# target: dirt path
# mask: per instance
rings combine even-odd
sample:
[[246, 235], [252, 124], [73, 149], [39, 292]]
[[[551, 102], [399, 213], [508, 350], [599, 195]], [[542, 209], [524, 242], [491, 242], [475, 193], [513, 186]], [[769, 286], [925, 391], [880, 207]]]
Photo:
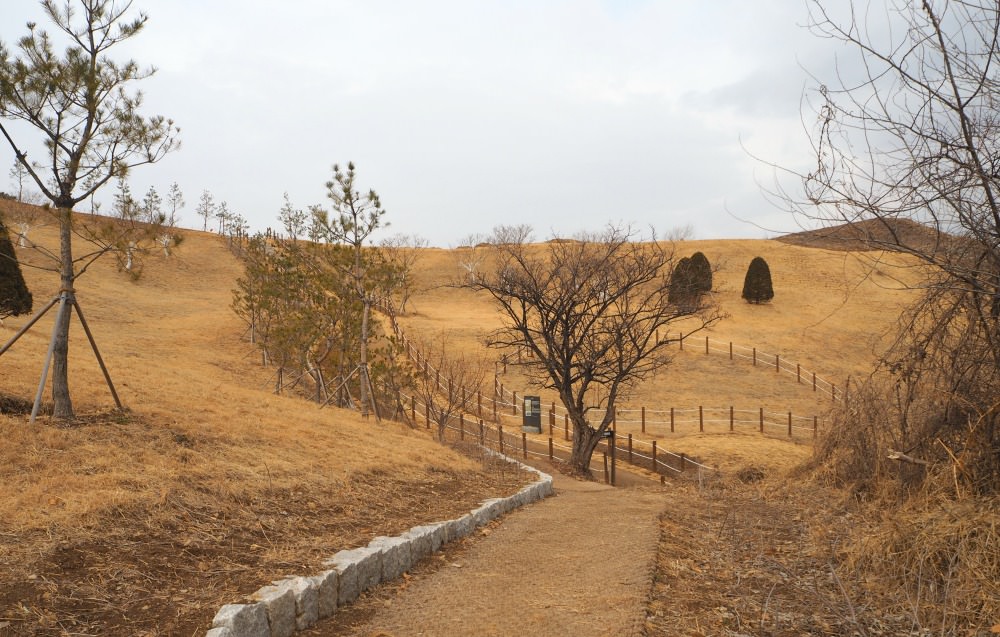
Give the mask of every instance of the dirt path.
[[309, 636], [405, 637], [500, 636], [513, 635], [557, 637], [618, 636], [638, 635], [644, 619], [644, 604], [651, 585], [658, 540], [658, 517], [666, 503], [666, 494], [660, 487], [615, 489], [602, 484], [578, 482], [555, 475], [556, 495], [506, 516], [464, 550], [444, 555], [444, 563], [427, 577], [418, 576], [368, 601], [368, 613], [337, 615], [309, 632]]

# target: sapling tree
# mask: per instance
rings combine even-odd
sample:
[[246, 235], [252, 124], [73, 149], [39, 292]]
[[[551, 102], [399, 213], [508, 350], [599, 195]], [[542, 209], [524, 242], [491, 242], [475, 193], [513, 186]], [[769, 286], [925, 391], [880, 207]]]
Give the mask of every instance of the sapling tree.
[[208, 190], [204, 190], [201, 195], [195, 213], [203, 219], [203, 231], [208, 231], [208, 220], [216, 215], [216, 206], [213, 195]]
[[310, 209], [317, 229], [328, 242], [348, 247], [352, 256], [350, 267], [343, 272], [350, 281], [355, 297], [362, 305], [361, 333], [358, 345], [360, 356], [359, 366], [361, 414], [367, 418], [370, 399], [371, 383], [368, 364], [369, 325], [372, 308], [380, 298], [385, 296], [391, 277], [391, 266], [381, 260], [378, 251], [369, 249], [372, 234], [380, 227], [387, 225], [383, 220], [385, 213], [377, 193], [372, 189], [362, 195], [355, 185], [356, 171], [353, 163], [348, 163], [346, 172], [338, 164], [333, 165], [334, 178], [326, 183], [328, 197], [333, 205], [330, 211], [316, 207]]
[[[84, 0], [62, 3], [45, 0], [40, 5], [58, 34], [53, 36], [33, 23], [28, 23], [28, 33], [16, 42], [17, 54], [0, 41], [0, 133], [43, 196], [52, 203], [52, 213], [59, 225], [60, 247], [52, 266], [60, 274], [61, 302], [53, 344], [52, 388], [55, 416], [60, 419], [74, 416], [68, 383], [69, 305], [76, 306], [75, 281], [91, 262], [110, 251], [119, 251], [150, 229], [116, 222], [111, 228], [97, 229], [74, 220], [73, 208], [111, 180], [125, 176], [136, 167], [157, 162], [178, 146], [178, 128], [163, 116], [142, 116], [142, 94], [131, 86], [155, 73], [132, 60], [117, 62], [109, 56], [113, 48], [139, 34], [148, 22], [145, 14], [127, 17], [132, 4], [105, 0]], [[84, 236], [94, 248], [75, 258], [73, 251], [73, 236]], [[42, 143], [34, 145], [19, 123], [36, 132]], [[37, 164], [28, 160], [28, 154], [38, 152], [43, 159]], [[58, 54], [56, 36], [65, 41], [63, 52]]]

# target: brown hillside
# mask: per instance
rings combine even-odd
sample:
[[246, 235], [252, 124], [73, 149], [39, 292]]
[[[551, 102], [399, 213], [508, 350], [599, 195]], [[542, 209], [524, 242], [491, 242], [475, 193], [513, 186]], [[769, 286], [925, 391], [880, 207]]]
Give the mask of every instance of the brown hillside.
[[[503, 476], [432, 442], [422, 430], [362, 421], [354, 414], [271, 393], [272, 369], [264, 368], [230, 307], [232, 288], [241, 268], [217, 235], [185, 231], [185, 241], [174, 257], [150, 252], [142, 279], [131, 281], [107, 258], [95, 264], [79, 282], [78, 297], [129, 413], [113, 415], [111, 398], [78, 326], [73, 325], [71, 351], [72, 392], [80, 420], [68, 426], [46, 420], [28, 427], [24, 413], [0, 414], [0, 478], [6, 487], [0, 509], [0, 634], [193, 634], [203, 630], [219, 605], [234, 601], [280, 575], [309, 572], [323, 556], [423, 522], [448, 517], [513, 486], [497, 482]], [[898, 291], [889, 270], [864, 278], [865, 267], [849, 253], [805, 248], [772, 241], [698, 241], [679, 246], [683, 256], [700, 249], [718, 269], [715, 294], [730, 317], [711, 330], [710, 337], [782, 356], [837, 382], [869, 371], [909, 293]], [[676, 355], [674, 365], [638, 390], [628, 406], [695, 408], [700, 405], [821, 415], [830, 399], [768, 368], [705, 353], [694, 344]], [[418, 265], [421, 288], [401, 323], [410, 337], [429, 340], [447, 331], [456, 347], [483, 352], [482, 338], [500, 319], [487, 299], [444, 286], [461, 273], [454, 252], [429, 248]], [[699, 434], [690, 427], [671, 436], [660, 429], [662, 444], [733, 471], [754, 463], [777, 469], [798, 463], [810, 447], [744, 431], [739, 436]], [[31, 401], [54, 318], [50, 314], [0, 359], [0, 395]], [[758, 254], [769, 260], [776, 294], [770, 305], [751, 306], [738, 299], [746, 266]], [[37, 251], [17, 251], [38, 307], [56, 292], [56, 280]], [[40, 225], [28, 237], [51, 250], [56, 246], [55, 227]], [[520, 394], [529, 388], [513, 366], [500, 380]], [[27, 319], [17, 316], [0, 328], [0, 340], [6, 341]], [[901, 262], [901, 255], [887, 255], [886, 264]], [[14, 212], [5, 202], [0, 213]]]
[[908, 246], [931, 253], [943, 242], [955, 240], [948, 235], [942, 235], [932, 228], [909, 219], [895, 219], [877, 220], [871, 219], [849, 224], [843, 224], [795, 233], [788, 234], [775, 238], [780, 242], [807, 247], [846, 251], [861, 251], [890, 249], [894, 245]]
[[[366, 422], [352, 413], [271, 394], [271, 370], [263, 367], [230, 308], [232, 288], [241, 268], [216, 235], [185, 231], [185, 241], [174, 257], [150, 252], [142, 279], [131, 281], [107, 258], [96, 263], [79, 281], [78, 298], [129, 413], [111, 414], [112, 400], [78, 323], [71, 328], [71, 389], [79, 420], [68, 425], [43, 419], [29, 427], [25, 413], [0, 413], [0, 588], [0, 635], [113, 634], [203, 634], [219, 605], [235, 602], [281, 574], [306, 574], [338, 550], [365, 544], [374, 536], [398, 534], [412, 525], [456, 516], [516, 485], [498, 483], [502, 476], [434, 442], [424, 433], [397, 424]], [[52, 312], [0, 358], [0, 394], [29, 402], [33, 398], [54, 318]], [[38, 308], [56, 293], [57, 281], [37, 251], [21, 249], [17, 253]], [[57, 244], [54, 225], [38, 225], [29, 232], [30, 239], [53, 250]], [[0, 327], [0, 340], [6, 342], [28, 317], [15, 317]], [[11, 213], [9, 204], [0, 204], [0, 213]]]

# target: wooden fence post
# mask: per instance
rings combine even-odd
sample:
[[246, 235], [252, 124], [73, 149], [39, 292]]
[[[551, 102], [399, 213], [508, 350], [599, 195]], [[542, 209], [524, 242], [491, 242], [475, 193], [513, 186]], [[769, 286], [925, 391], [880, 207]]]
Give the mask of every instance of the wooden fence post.
[[792, 413], [790, 410], [788, 413], [788, 436], [791, 437], [793, 436], [792, 429]]
[[430, 429], [430, 418], [429, 414], [430, 412], [430, 408], [428, 404], [425, 404], [425, 418], [426, 428]]
[[757, 356], [756, 347], [754, 347], [753, 350], [753, 365], [756, 366], [757, 364]]
[[709, 353], [709, 338], [707, 335], [705, 338], [705, 352], [707, 356]]
[[481, 391], [477, 391], [477, 416], [482, 419], [482, 395]]
[[497, 400], [495, 395], [492, 400], [493, 421], [497, 421], [498, 420], [497, 413]]
[[675, 424], [674, 409], [672, 406], [670, 409], [670, 432], [674, 434], [675, 428]]
[[684, 452], [680, 453], [680, 472], [684, 473], [686, 466], [686, 455]]
[[776, 373], [780, 373], [780, 357], [777, 353], [775, 356], [775, 361]]
[[504, 453], [504, 443], [503, 430], [502, 425], [498, 425], [498, 431], [499, 451], [500, 455]]
[[764, 433], [764, 411], [763, 407], [760, 407], [760, 430], [759, 428], [760, 433]]
[[812, 374], [812, 387], [814, 392], [817, 391], [817, 384], [816, 375], [814, 371]]
[[699, 405], [699, 430], [700, 432], [704, 432], [704, 428], [703, 407]]
[[730, 432], [734, 432], [734, 407], [730, 405]]
[[814, 416], [813, 429], [813, 437], [814, 441], [817, 437], [818, 425], [818, 418], [815, 414]]
[[643, 405], [641, 408], [641, 431], [644, 435], [646, 431], [646, 409]]
[[608, 462], [608, 455], [606, 452], [602, 454], [603, 458], [604, 472], [604, 478], [605, 484], [609, 484], [610, 480]]
[[548, 456], [550, 461], [552, 461], [554, 457], [553, 448], [553, 440], [551, 436], [548, 439]]
[[732, 362], [733, 358], [733, 344], [731, 341], [729, 344], [729, 358]]
[[801, 383], [801, 365], [797, 363], [797, 368], [796, 372], [797, 378], [797, 383]]
[[459, 420], [460, 428], [460, 440], [464, 440], [464, 413], [460, 412]]
[[526, 459], [528, 458], [527, 447], [527, 438], [526, 433], [522, 432], [522, 446], [523, 458]]
[[684, 336], [683, 332], [679, 332], [679, 348], [682, 352], [683, 350], [683, 344]]
[[831, 399], [835, 401], [836, 399], [836, 385], [832, 384], [831, 385]]
[[652, 442], [652, 470], [657, 473], [657, 441], [654, 439]]
[[628, 461], [630, 464], [633, 463], [633, 440], [632, 433], [628, 433]]
[[517, 395], [515, 390], [513, 393], [512, 391], [512, 415], [516, 416], [517, 414], [517, 406], [518, 408]]

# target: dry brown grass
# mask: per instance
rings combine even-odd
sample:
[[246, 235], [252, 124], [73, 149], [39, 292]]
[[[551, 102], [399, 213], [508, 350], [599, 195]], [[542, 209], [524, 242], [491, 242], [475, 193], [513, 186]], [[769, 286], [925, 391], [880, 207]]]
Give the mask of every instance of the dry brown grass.
[[[465, 512], [483, 498], [514, 487], [518, 476], [498, 476], [478, 463], [432, 441], [428, 435], [394, 423], [366, 422], [350, 411], [323, 409], [295, 398], [272, 395], [268, 376], [230, 308], [231, 291], [241, 268], [217, 236], [187, 231], [180, 251], [170, 258], [150, 252], [143, 278], [133, 282], [105, 258], [79, 280], [78, 297], [128, 412], [118, 414], [78, 323], [71, 330], [71, 391], [80, 418], [72, 423], [51, 422], [45, 415], [31, 427], [25, 414], [0, 414], [0, 481], [5, 487], [0, 503], [0, 634], [62, 634], [75, 631], [106, 634], [195, 634], [203, 630], [219, 605], [237, 600], [278, 575], [309, 571], [337, 550], [367, 542], [373, 535], [398, 533], [412, 525]], [[0, 359], [0, 393], [29, 400], [33, 397], [54, 317], [52, 312]], [[58, 288], [54, 274], [31, 267], [44, 264], [36, 252], [19, 250], [23, 270], [39, 308]], [[34, 227], [29, 238], [51, 248], [56, 245], [54, 226]], [[0, 339], [6, 341], [28, 318], [17, 316], [0, 328]]]
[[[71, 360], [73, 398], [82, 419], [68, 427], [45, 420], [30, 428], [24, 415], [0, 415], [0, 478], [6, 487], [0, 510], [0, 636], [96, 631], [105, 634], [195, 634], [204, 629], [215, 608], [284, 573], [302, 572], [337, 549], [468, 508], [516, 476], [492, 474], [476, 462], [433, 443], [424, 431], [362, 421], [354, 414], [271, 394], [272, 381], [228, 305], [240, 266], [214, 235], [189, 231], [179, 253], [168, 259], [151, 252], [143, 278], [133, 283], [106, 259], [80, 280], [78, 296], [129, 412], [117, 415], [80, 329], [74, 326]], [[676, 634], [677, 618], [695, 634], [717, 634], [740, 625], [747, 634], [781, 634], [795, 612], [804, 615], [818, 585], [826, 596], [813, 627], [818, 635], [879, 627], [875, 613], [851, 619], [864, 599], [862, 583], [841, 581], [829, 565], [845, 556], [832, 542], [846, 538], [858, 515], [841, 496], [787, 477], [787, 471], [810, 456], [809, 440], [789, 441], [744, 430], [732, 435], [724, 428], [704, 433], [681, 429], [662, 445], [722, 468], [725, 478], [702, 485], [677, 486], [673, 517], [665, 521], [660, 573], [681, 578], [666, 584], [652, 605], [664, 634]], [[848, 375], [867, 374], [910, 294], [894, 290], [890, 269], [863, 280], [864, 266], [849, 253], [817, 250], [768, 241], [698, 241], [681, 245], [681, 254], [702, 250], [716, 267], [716, 296], [730, 317], [711, 330], [712, 339], [756, 346], [841, 383]], [[673, 365], [639, 388], [628, 403], [652, 407], [729, 407], [822, 415], [830, 401], [763, 365], [757, 369], [693, 347], [677, 355]], [[483, 337], [500, 319], [486, 298], [443, 286], [461, 274], [453, 253], [431, 248], [418, 265], [423, 291], [413, 297], [413, 312], [400, 320], [409, 337], [431, 340], [446, 331], [453, 346], [481, 352]], [[0, 359], [0, 393], [28, 399], [33, 396], [52, 321], [50, 316]], [[771, 305], [751, 306], [738, 299], [747, 263], [758, 254], [770, 262], [776, 296]], [[57, 290], [53, 275], [29, 268], [38, 257], [21, 250], [26, 277], [39, 305]], [[54, 246], [54, 227], [33, 229], [30, 238]], [[758, 469], [764, 481], [745, 485], [735, 478], [744, 469]], [[510, 368], [504, 383], [523, 394], [525, 381]], [[0, 329], [4, 341], [25, 320], [21, 316]], [[795, 610], [780, 610], [797, 596], [805, 601]], [[715, 573], [716, 564], [745, 564]], [[811, 507], [817, 518], [799, 515]]]

